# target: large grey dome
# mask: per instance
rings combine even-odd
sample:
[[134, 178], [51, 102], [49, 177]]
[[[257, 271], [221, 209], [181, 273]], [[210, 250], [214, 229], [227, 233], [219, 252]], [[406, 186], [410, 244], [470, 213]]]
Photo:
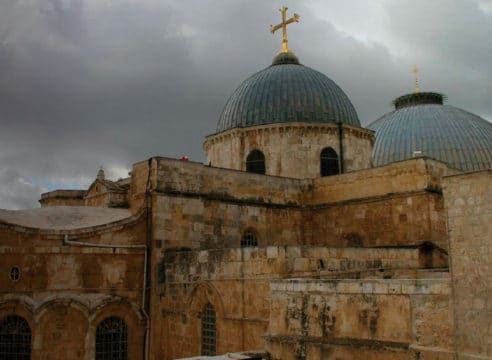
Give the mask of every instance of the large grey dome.
[[380, 166], [393, 162], [412, 158], [415, 152], [421, 151], [423, 155], [448, 163], [452, 167], [464, 171], [478, 170], [492, 168], [492, 124], [480, 117], [458, 108], [444, 104], [442, 95], [434, 93], [417, 93], [403, 96], [395, 100], [396, 110], [385, 115], [368, 126], [368, 128], [376, 131], [376, 138], [373, 153], [373, 165]]
[[271, 66], [253, 75], [242, 83], [235, 91], [226, 103], [217, 125], [217, 132], [225, 131], [233, 128], [285, 122], [316, 122], [343, 123], [358, 126], [361, 125], [354, 107], [347, 96], [337, 84], [321, 73], [299, 63], [295, 55], [288, 53], [282, 53], [275, 58]]

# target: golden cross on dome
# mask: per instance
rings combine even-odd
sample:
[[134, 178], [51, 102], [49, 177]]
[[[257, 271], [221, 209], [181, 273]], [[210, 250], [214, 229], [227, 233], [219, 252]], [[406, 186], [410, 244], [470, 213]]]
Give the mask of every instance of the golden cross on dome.
[[286, 19], [286, 13], [288, 8], [284, 6], [279, 11], [281, 12], [282, 16], [282, 23], [279, 24], [274, 26], [272, 25], [270, 26], [270, 30], [272, 34], [277, 30], [281, 28], [282, 28], [282, 48], [281, 52], [284, 53], [288, 53], [291, 51], [288, 49], [287, 26], [287, 25], [295, 22], [299, 22], [299, 15], [294, 13], [293, 17], [289, 18], [291, 19]]
[[420, 91], [418, 76], [419, 72], [419, 68], [415, 65], [412, 70], [413, 73], [415, 78], [415, 93], [419, 93]]

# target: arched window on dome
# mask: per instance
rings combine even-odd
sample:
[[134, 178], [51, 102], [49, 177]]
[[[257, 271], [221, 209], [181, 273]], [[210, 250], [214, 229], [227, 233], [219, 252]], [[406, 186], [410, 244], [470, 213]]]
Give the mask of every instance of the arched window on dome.
[[329, 176], [333, 175], [337, 175], [340, 173], [339, 168], [339, 160], [337, 152], [331, 147], [327, 147], [322, 150], [320, 156], [320, 173], [321, 177]]
[[16, 359], [29, 360], [31, 357], [31, 330], [27, 321], [22, 317], [15, 315], [9, 315], [0, 320], [0, 359]]
[[249, 172], [260, 174], [265, 174], [266, 170], [265, 165], [265, 157], [263, 153], [259, 150], [252, 150], [247, 157], [246, 162], [246, 171]]
[[96, 353], [95, 360], [103, 359], [128, 360], [128, 328], [126, 323], [123, 319], [116, 317], [108, 317], [101, 322], [97, 327], [96, 332]]
[[257, 238], [254, 230], [250, 228], [249, 228], [244, 231], [244, 232], [241, 238], [241, 247], [253, 247], [258, 246]]
[[217, 336], [216, 327], [216, 314], [213, 305], [209, 303], [204, 306], [202, 313], [201, 319], [202, 331], [201, 351], [202, 355], [212, 356], [216, 354], [216, 334]]

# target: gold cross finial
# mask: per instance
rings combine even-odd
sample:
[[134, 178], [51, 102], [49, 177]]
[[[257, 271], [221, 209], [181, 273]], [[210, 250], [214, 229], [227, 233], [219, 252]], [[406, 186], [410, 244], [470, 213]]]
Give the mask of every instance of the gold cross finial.
[[419, 82], [418, 78], [419, 70], [417, 66], [415, 64], [412, 70], [413, 73], [415, 78], [415, 93], [419, 93], [420, 91]]
[[272, 34], [277, 30], [281, 28], [282, 28], [282, 48], [281, 52], [283, 53], [287, 53], [291, 52], [288, 48], [287, 25], [295, 22], [299, 22], [299, 15], [294, 13], [293, 17], [287, 20], [286, 17], [287, 7], [283, 6], [279, 11], [281, 12], [282, 16], [282, 22], [279, 24], [274, 26], [272, 25], [270, 26], [270, 30]]

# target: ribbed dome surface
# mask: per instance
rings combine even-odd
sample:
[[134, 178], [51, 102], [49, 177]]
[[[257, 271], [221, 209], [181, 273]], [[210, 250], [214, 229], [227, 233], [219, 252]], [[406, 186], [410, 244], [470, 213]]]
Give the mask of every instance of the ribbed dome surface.
[[396, 100], [397, 110], [385, 115], [368, 126], [368, 128], [376, 131], [376, 139], [373, 152], [373, 165], [378, 166], [414, 157], [414, 151], [421, 151], [423, 155], [446, 162], [452, 167], [464, 171], [468, 171], [492, 168], [492, 124], [480, 117], [455, 107], [437, 103], [431, 104], [427, 103], [421, 104], [415, 103], [398, 108], [399, 99], [407, 100], [403, 97]]
[[217, 132], [225, 131], [233, 128], [285, 122], [319, 122], [342, 123], [360, 126], [360, 122], [353, 106], [348, 97], [339, 86], [323, 74], [308, 67], [296, 63], [297, 58], [290, 56], [275, 57], [271, 66], [251, 76], [239, 86], [228, 100], [218, 121]]

